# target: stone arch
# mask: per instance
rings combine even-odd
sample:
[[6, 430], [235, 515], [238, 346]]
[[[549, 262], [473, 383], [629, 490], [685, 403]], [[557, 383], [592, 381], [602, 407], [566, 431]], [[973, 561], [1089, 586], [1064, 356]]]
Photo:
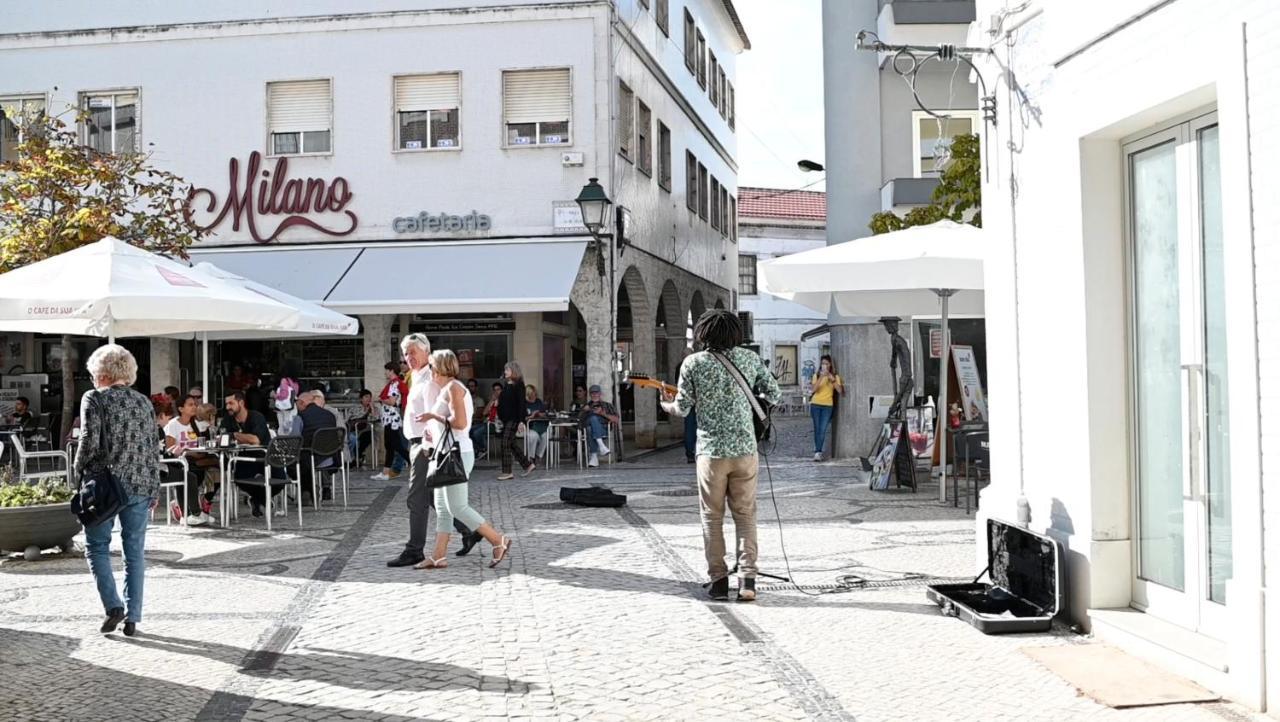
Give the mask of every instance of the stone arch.
[[718, 310], [722, 310], [726, 308], [726, 306], [722, 298], [717, 298], [714, 304], [714, 308]]
[[[661, 291], [657, 294], [658, 304], [654, 314], [655, 330], [655, 362], [654, 373], [663, 379], [674, 382], [683, 356], [685, 332], [685, 321], [681, 313], [682, 309], [679, 293], [674, 282], [669, 278], [663, 285]], [[659, 420], [664, 416], [660, 412]]]
[[[623, 369], [653, 373], [655, 366], [655, 329], [654, 310], [640, 270], [636, 265], [627, 267], [622, 276], [617, 295], [618, 340], [629, 344], [629, 358], [623, 360]], [[637, 394], [634, 388], [620, 388], [619, 409], [625, 420], [634, 420], [635, 445], [641, 448], [653, 448], [656, 444], [656, 402], [651, 391]]]

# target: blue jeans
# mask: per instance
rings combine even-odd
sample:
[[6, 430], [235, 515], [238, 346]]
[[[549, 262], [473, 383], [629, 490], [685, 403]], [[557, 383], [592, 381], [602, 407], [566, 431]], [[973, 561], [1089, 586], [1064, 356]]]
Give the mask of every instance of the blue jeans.
[[115, 519], [108, 520], [85, 530], [86, 540], [86, 556], [106, 613], [115, 608], [126, 608], [126, 621], [137, 623], [142, 621], [143, 592], [145, 567], [144, 552], [145, 537], [150, 515], [151, 497], [142, 495], [130, 495], [117, 516], [120, 525], [123, 548], [125, 577], [124, 590], [126, 601], [122, 602], [115, 583], [109, 550]]
[[830, 424], [833, 412], [833, 406], [825, 406], [817, 404], [811, 404], [810, 406], [814, 429], [815, 453], [822, 453], [825, 443], [827, 431]]
[[594, 414], [590, 414], [587, 419], [587, 426], [591, 440], [607, 439], [608, 435], [608, 425], [604, 418]]
[[689, 413], [684, 420], [684, 446], [686, 457], [690, 459], [694, 458], [696, 453], [697, 420], [696, 411], [691, 409]]

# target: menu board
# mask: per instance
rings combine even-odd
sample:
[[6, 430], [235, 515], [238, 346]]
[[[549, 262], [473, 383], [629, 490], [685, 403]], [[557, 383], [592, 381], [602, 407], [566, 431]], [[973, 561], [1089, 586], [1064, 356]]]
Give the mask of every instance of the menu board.
[[962, 345], [953, 345], [952, 350], [955, 376], [958, 381], [964, 417], [966, 421], [987, 421], [987, 405], [978, 370], [976, 358], [972, 346]]

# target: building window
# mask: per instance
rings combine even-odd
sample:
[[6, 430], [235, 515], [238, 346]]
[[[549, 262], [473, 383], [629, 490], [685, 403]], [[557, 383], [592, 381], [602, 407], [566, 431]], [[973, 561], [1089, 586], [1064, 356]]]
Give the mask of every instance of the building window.
[[952, 138], [958, 135], [974, 133], [978, 125], [978, 112], [974, 110], [946, 110], [939, 113], [952, 116], [947, 118], [936, 118], [922, 111], [912, 111], [913, 131], [913, 152], [915, 177], [928, 177], [939, 176], [949, 163], [949, 149]]
[[709, 196], [710, 215], [709, 220], [711, 227], [718, 230], [720, 226], [719, 199], [720, 195], [720, 184], [713, 175], [710, 179]]
[[735, 129], [736, 114], [735, 109], [735, 91], [732, 83], [726, 81], [727, 109], [727, 116], [729, 127]]
[[757, 286], [756, 263], [757, 259], [755, 255], [739, 254], [738, 259], [738, 279], [739, 283], [738, 292], [741, 295], [757, 295]]
[[708, 188], [708, 174], [705, 166], [700, 163], [697, 165], [698, 171], [698, 213], [701, 219], [708, 220], [709, 193]]
[[684, 35], [683, 35], [685, 59], [686, 66], [691, 73], [696, 73], [697, 63], [697, 48], [695, 36], [695, 24], [693, 18], [686, 7], [684, 11]]
[[571, 74], [568, 68], [551, 69], [503, 71], [503, 104], [507, 146], [562, 145], [571, 143], [570, 122], [572, 105]]
[[686, 171], [686, 187], [687, 207], [696, 214], [698, 208], [698, 165], [694, 156], [691, 152], [686, 151], [686, 157], [685, 161]]
[[331, 152], [332, 104], [332, 88], [330, 80], [318, 80], [274, 82], [267, 83], [269, 155], [323, 154]]
[[668, 0], [656, 0], [654, 12], [655, 22], [664, 35], [669, 37], [669, 15]]
[[650, 109], [641, 101], [637, 101], [636, 110], [637, 145], [637, 168], [648, 175], [652, 175], [652, 139], [651, 135], [652, 121]]
[[705, 38], [700, 30], [696, 32], [696, 76], [700, 87], [704, 89], [707, 87], [707, 78], [706, 74], [707, 64], [707, 52]]
[[714, 108], [719, 106], [719, 86], [717, 83], [717, 76], [720, 72], [718, 63], [713, 53], [709, 53], [708, 64], [708, 77], [710, 81], [709, 88], [709, 98]]
[[635, 135], [635, 117], [634, 113], [635, 103], [634, 95], [630, 88], [619, 80], [618, 87], [618, 153], [627, 160], [633, 160], [633, 146]]
[[729, 213], [727, 188], [722, 185], [719, 188], [718, 202], [717, 206], [719, 218], [718, 228], [723, 236], [727, 236], [729, 227]]
[[81, 94], [81, 107], [87, 115], [83, 127], [83, 143], [102, 153], [126, 153], [137, 152], [140, 146], [138, 128], [139, 92], [135, 90]]
[[0, 162], [8, 162], [16, 159], [18, 146], [25, 140], [23, 128], [24, 123], [43, 113], [46, 108], [45, 98], [41, 96], [31, 96], [29, 97], [0, 97]]
[[738, 222], [736, 200], [735, 196], [729, 196], [728, 201], [728, 212], [729, 234], [730, 239], [736, 243], [738, 239]]
[[402, 150], [455, 149], [460, 148], [460, 76], [456, 73], [427, 75], [399, 76], [394, 78], [394, 94], [396, 106], [396, 148]]
[[669, 129], [659, 120], [658, 125], [658, 185], [669, 192], [671, 188], [671, 159], [671, 135]]
[[727, 118], [727, 99], [726, 76], [722, 67], [717, 69], [716, 86], [718, 90], [718, 99], [717, 106], [722, 118]]

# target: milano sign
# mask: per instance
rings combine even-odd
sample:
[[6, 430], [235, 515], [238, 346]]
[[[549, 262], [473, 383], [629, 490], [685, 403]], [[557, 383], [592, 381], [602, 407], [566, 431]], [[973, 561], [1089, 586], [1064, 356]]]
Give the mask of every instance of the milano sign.
[[[353, 196], [346, 179], [339, 176], [327, 181], [320, 178], [288, 178], [288, 158], [276, 158], [273, 168], [263, 168], [261, 152], [253, 151], [243, 167], [237, 158], [230, 159], [227, 192], [221, 196], [210, 188], [193, 188], [188, 195], [185, 211], [189, 219], [200, 213], [212, 216], [207, 222], [195, 221], [203, 230], [211, 230], [230, 219], [233, 231], [240, 231], [243, 224], [256, 242], [268, 243], [276, 239], [286, 230], [295, 226], [307, 227], [331, 236], [342, 237], [351, 234], [357, 227], [358, 219], [355, 213], [347, 209]], [[340, 214], [346, 217], [328, 225], [312, 217], [318, 214]]]

